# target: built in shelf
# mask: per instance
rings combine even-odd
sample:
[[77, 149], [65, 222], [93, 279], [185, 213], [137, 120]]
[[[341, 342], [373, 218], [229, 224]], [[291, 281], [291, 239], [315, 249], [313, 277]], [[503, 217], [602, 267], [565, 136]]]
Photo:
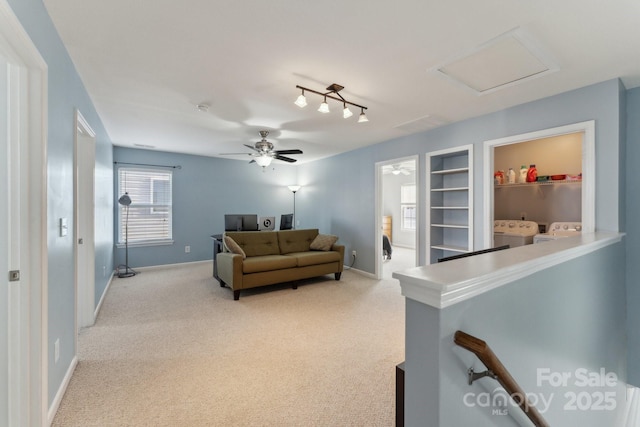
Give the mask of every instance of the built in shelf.
[[426, 154], [427, 176], [427, 186], [429, 193], [427, 199], [427, 216], [429, 230], [426, 234], [426, 244], [428, 249], [427, 264], [437, 263], [439, 259], [452, 253], [465, 253], [473, 250], [473, 144], [461, 146], [434, 151]]
[[431, 209], [442, 210], [467, 210], [470, 208], [467, 206], [432, 206]]
[[432, 249], [436, 249], [441, 250], [453, 252], [464, 253], [470, 252], [467, 248], [458, 246], [440, 244], [436, 244], [431, 246]]
[[495, 185], [495, 188], [505, 188], [522, 187], [526, 187], [550, 185], [575, 184], [581, 184], [583, 180], [550, 180], [546, 181], [541, 181], [529, 182], [525, 183], [501, 184]]
[[431, 174], [436, 175], [454, 174], [457, 173], [467, 173], [469, 170], [469, 168], [452, 168], [454, 169], [436, 170], [431, 172]]
[[438, 192], [457, 191], [468, 191], [469, 189], [469, 187], [453, 187], [451, 188], [434, 188], [430, 190], [433, 192]]

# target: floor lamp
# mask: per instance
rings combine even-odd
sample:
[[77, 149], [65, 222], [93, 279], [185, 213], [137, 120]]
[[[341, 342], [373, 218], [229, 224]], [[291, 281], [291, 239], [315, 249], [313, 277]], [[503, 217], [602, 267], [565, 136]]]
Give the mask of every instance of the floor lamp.
[[132, 202], [130, 197], [127, 192], [118, 199], [119, 204], [125, 207], [126, 212], [125, 225], [125, 259], [124, 272], [119, 271], [121, 266], [118, 267], [118, 278], [124, 278], [131, 277], [136, 275], [136, 272], [128, 267], [128, 226], [129, 206]]
[[295, 211], [296, 213], [295, 204], [295, 198], [296, 192], [302, 187], [299, 185], [290, 185], [288, 186], [289, 190], [293, 192], [294, 201], [293, 206], [293, 221], [292, 228], [295, 229], [296, 227], [296, 216]]

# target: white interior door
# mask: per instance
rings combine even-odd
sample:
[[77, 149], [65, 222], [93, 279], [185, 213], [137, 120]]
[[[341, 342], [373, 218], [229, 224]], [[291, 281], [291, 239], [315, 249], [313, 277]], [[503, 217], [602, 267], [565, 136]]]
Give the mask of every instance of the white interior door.
[[76, 242], [76, 301], [77, 329], [93, 325], [95, 321], [95, 261], [94, 216], [95, 200], [94, 196], [95, 174], [95, 134], [80, 113], [76, 112], [75, 169], [75, 216], [76, 232], [75, 236]]
[[6, 0], [0, 0], [0, 426], [38, 426], [47, 423], [48, 397], [47, 374], [47, 298], [48, 293], [47, 270], [48, 266], [47, 247], [46, 199], [47, 195], [46, 175], [47, 65], [20, 24]]
[[[9, 303], [10, 285], [8, 273], [10, 269], [9, 262], [10, 243], [9, 238], [9, 172], [8, 107], [6, 102], [1, 102], [0, 107], [0, 226], [0, 332], [0, 425], [8, 425], [9, 403], [9, 374], [10, 366], [9, 355], [10, 351], [9, 346], [10, 327], [9, 316]], [[0, 100], [8, 100], [8, 65], [5, 57], [0, 56]]]

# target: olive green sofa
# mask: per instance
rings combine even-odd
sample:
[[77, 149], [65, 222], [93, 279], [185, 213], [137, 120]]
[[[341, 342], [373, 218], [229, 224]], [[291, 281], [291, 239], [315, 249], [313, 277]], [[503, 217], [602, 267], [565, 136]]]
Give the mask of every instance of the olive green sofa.
[[[217, 255], [217, 268], [221, 287], [228, 286], [233, 292], [234, 300], [238, 300], [241, 290], [287, 282], [293, 282], [293, 289], [297, 288], [295, 281], [334, 273], [335, 280], [339, 280], [343, 269], [344, 253], [344, 245], [331, 244], [331, 240], [337, 240], [336, 236], [321, 235], [317, 229], [244, 232], [225, 232], [224, 251]], [[226, 237], [233, 239], [230, 243]], [[323, 249], [317, 250], [320, 245]]]

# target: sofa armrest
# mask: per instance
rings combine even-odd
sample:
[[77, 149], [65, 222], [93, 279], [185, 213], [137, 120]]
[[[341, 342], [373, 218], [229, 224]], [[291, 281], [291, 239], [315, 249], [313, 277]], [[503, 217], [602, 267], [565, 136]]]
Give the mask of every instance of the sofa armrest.
[[242, 289], [243, 269], [243, 259], [241, 255], [227, 252], [217, 254], [217, 260], [218, 276], [222, 281], [233, 289]]
[[340, 267], [339, 271], [342, 272], [343, 270], [344, 261], [345, 245], [333, 244], [331, 248], [332, 251], [336, 251], [340, 253]]

